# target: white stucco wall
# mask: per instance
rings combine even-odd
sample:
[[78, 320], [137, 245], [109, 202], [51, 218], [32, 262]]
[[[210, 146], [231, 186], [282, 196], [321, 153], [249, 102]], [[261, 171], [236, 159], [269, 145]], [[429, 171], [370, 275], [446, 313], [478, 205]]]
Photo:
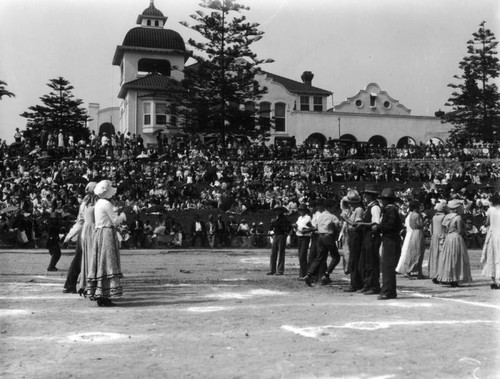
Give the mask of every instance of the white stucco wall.
[[121, 85], [125, 83], [129, 82], [138, 78], [138, 64], [139, 60], [144, 58], [168, 60], [171, 66], [171, 77], [176, 80], [181, 81], [184, 77], [183, 68], [184, 70], [184, 56], [172, 51], [172, 53], [166, 50], [156, 49], [163, 54], [158, 54], [143, 52], [128, 51], [124, 52], [122, 61], [123, 69], [123, 73]]

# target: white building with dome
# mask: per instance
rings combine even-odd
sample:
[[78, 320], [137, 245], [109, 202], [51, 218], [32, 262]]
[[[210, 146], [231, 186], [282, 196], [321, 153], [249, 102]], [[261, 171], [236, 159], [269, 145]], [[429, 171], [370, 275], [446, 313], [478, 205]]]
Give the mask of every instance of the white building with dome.
[[[302, 73], [300, 81], [287, 78], [262, 70], [256, 78], [261, 85], [267, 87], [268, 91], [254, 106], [258, 107], [261, 117], [273, 118], [275, 127], [270, 143], [280, 139], [294, 138], [299, 145], [309, 138], [325, 142], [328, 138], [368, 142], [382, 146], [399, 146], [435, 140], [446, 141], [452, 125], [443, 123], [436, 117], [410, 115], [412, 111], [386, 92], [376, 83], [370, 83], [356, 94], [330, 109], [327, 108], [327, 101], [333, 92], [312, 85], [314, 74], [308, 70]], [[183, 129], [175, 115], [169, 113], [168, 106], [173, 91], [179, 88], [186, 62], [192, 54], [186, 47], [183, 39], [178, 32], [165, 28], [167, 19], [151, 0], [150, 5], [137, 18], [137, 26], [127, 32], [122, 44], [116, 48], [112, 64], [120, 67], [120, 108], [100, 109], [98, 104], [90, 103], [89, 114], [93, 120], [90, 124], [91, 129], [102, 132], [104, 123], [107, 130], [115, 129], [124, 133], [141, 134], [146, 144], [156, 144], [156, 132], [161, 131], [164, 135], [173, 136]]]

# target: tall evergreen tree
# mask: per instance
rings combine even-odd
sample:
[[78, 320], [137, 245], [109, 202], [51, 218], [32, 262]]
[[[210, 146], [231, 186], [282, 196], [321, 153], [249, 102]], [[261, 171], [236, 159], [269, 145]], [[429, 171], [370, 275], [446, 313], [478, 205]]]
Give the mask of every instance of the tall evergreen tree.
[[248, 22], [242, 12], [250, 9], [232, 0], [203, 0], [200, 6], [208, 11], [198, 10], [195, 14], [190, 16], [196, 23], [192, 25], [182, 21], [181, 24], [198, 32], [203, 38], [202, 42], [191, 39], [187, 42], [200, 54], [195, 54], [196, 64], [185, 70], [186, 79], [184, 83], [189, 90], [189, 109], [194, 109], [197, 113], [191, 118], [197, 121], [191, 124], [196, 131], [218, 133], [224, 145], [227, 135], [242, 134], [254, 138], [269, 135], [269, 124], [258, 125], [258, 108], [253, 104], [267, 92], [266, 87], [261, 87], [255, 79], [260, 64], [273, 62], [269, 59], [259, 59], [250, 46], [262, 38], [263, 32], [258, 30], [259, 24]]
[[500, 65], [496, 48], [498, 44], [494, 35], [486, 26], [483, 20], [478, 31], [473, 34], [473, 38], [467, 42], [467, 55], [459, 62], [459, 67], [462, 71], [462, 75], [454, 75], [455, 79], [463, 81], [459, 84], [448, 84], [454, 90], [446, 105], [452, 107], [452, 111], [443, 115], [443, 120], [452, 123], [454, 127], [450, 136], [453, 141], [462, 142], [473, 140], [487, 142], [500, 142], [500, 97], [495, 80], [500, 74]]
[[0, 99], [1, 101], [3, 96], [11, 97], [15, 97], [15, 94], [11, 92], [6, 89], [7, 83], [3, 81], [0, 80]]
[[40, 97], [42, 105], [30, 106], [27, 111], [19, 115], [27, 119], [27, 136], [32, 139], [38, 139], [42, 131], [56, 133], [62, 129], [63, 133], [74, 135], [76, 141], [82, 137], [87, 138], [90, 133], [85, 123], [89, 120], [86, 109], [82, 107], [83, 101], [75, 98], [71, 91], [75, 88], [69, 82], [61, 76], [55, 79], [51, 79], [47, 85], [52, 89], [50, 93]]

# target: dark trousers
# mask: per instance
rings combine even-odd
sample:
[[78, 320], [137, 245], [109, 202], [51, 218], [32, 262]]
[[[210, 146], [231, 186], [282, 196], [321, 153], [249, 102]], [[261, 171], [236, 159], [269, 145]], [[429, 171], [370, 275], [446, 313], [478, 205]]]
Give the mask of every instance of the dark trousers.
[[206, 245], [206, 236], [202, 233], [204, 232], [194, 232], [192, 235], [192, 247], [195, 247], [196, 245], [196, 240], [199, 239], [200, 241], [200, 245], [201, 247], [205, 247]]
[[274, 235], [273, 238], [270, 261], [270, 272], [274, 273], [278, 272], [279, 273], [284, 273], [285, 261], [286, 235]]
[[381, 242], [381, 238], [370, 230], [364, 232], [363, 235], [360, 258], [360, 270], [362, 275], [364, 287], [369, 288], [376, 291], [380, 290], [380, 265], [379, 250]]
[[310, 242], [311, 238], [308, 236], [297, 236], [298, 257], [299, 261], [299, 277], [303, 277], [307, 274], [308, 252]]
[[317, 244], [319, 234], [313, 234], [311, 237], [310, 247], [309, 251], [308, 262], [308, 268], [307, 272], [310, 274], [311, 273], [310, 268], [313, 263], [316, 259], [318, 253]]
[[349, 243], [349, 263], [348, 263], [350, 274], [350, 283], [351, 287], [357, 290], [362, 289], [364, 285], [362, 276], [359, 264], [360, 260], [361, 246], [362, 239], [360, 233], [355, 231], [351, 231], [353, 232], [349, 232], [348, 245]]
[[327, 264], [328, 252], [332, 256], [332, 261], [328, 267], [328, 271], [329, 269], [333, 270], [340, 261], [340, 256], [336, 245], [334, 236], [330, 234], [323, 234], [318, 236], [317, 245], [317, 254], [315, 259], [309, 267], [308, 272], [309, 276], [315, 276], [320, 277], [327, 273]]
[[401, 237], [397, 234], [393, 234], [391, 235], [384, 235], [382, 238], [382, 253], [381, 257], [382, 279], [382, 285], [381, 294], [383, 294], [392, 297], [396, 297], [396, 272], [395, 270], [399, 260], [401, 252]]
[[66, 281], [63, 287], [68, 290], [76, 290], [77, 281], [81, 270], [82, 252], [80, 237], [78, 237], [76, 248], [75, 255], [69, 267], [67, 276]]
[[49, 263], [48, 270], [51, 269], [55, 269], [58, 262], [61, 256], [61, 251], [60, 247], [58, 243], [53, 243], [55, 244], [51, 244], [48, 248], [50, 256], [51, 254], [51, 259]]

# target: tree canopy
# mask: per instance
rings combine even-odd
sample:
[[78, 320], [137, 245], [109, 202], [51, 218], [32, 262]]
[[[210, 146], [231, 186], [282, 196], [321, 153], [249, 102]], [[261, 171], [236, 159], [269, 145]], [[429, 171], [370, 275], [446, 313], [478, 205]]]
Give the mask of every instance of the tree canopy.
[[202, 41], [189, 40], [188, 44], [198, 53], [194, 55], [197, 63], [185, 70], [185, 85], [188, 90], [189, 105], [186, 109], [195, 110], [190, 125], [193, 132], [218, 133], [223, 144], [227, 135], [245, 135], [252, 138], [265, 137], [270, 132], [270, 123], [259, 123], [259, 109], [254, 103], [268, 91], [255, 80], [255, 75], [260, 69], [258, 65], [273, 62], [269, 59], [259, 59], [250, 46], [262, 38], [263, 32], [258, 30], [259, 24], [248, 22], [242, 12], [250, 9], [232, 0], [204, 0], [200, 5], [203, 9], [190, 16], [196, 22], [192, 25], [182, 21], [181, 24], [192, 29], [201, 35]]
[[38, 139], [42, 131], [49, 133], [57, 133], [61, 130], [67, 135], [72, 134], [76, 140], [89, 135], [89, 130], [86, 125], [88, 118], [86, 109], [82, 107], [83, 101], [80, 99], [76, 99], [72, 93], [73, 87], [70, 82], [62, 77], [49, 80], [48, 86], [51, 90], [49, 94], [43, 95], [40, 99], [43, 104], [30, 106], [27, 111], [19, 115], [27, 119], [27, 136], [33, 139]]
[[467, 42], [467, 55], [459, 62], [459, 68], [463, 73], [453, 76], [462, 83], [447, 85], [454, 90], [446, 105], [452, 107], [452, 111], [441, 116], [444, 121], [452, 123], [455, 128], [451, 131], [450, 140], [457, 142], [475, 141], [490, 142], [498, 142], [500, 138], [500, 98], [495, 80], [500, 74], [500, 66], [496, 48], [498, 44], [494, 35], [486, 26], [483, 20], [478, 31], [472, 34], [473, 38]]
[[1, 101], [3, 96], [11, 97], [15, 97], [15, 94], [11, 92], [6, 89], [7, 83], [1, 80], [0, 81], [0, 99]]

